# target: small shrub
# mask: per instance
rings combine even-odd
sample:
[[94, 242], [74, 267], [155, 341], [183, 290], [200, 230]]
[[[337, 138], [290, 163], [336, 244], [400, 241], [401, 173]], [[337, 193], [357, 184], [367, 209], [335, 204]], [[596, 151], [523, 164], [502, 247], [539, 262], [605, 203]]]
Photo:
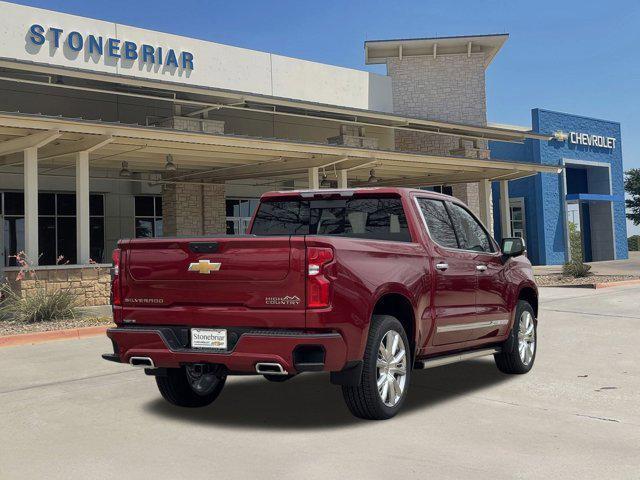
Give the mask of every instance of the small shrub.
[[0, 288], [2, 299], [0, 306], [0, 320], [11, 320], [28, 323], [49, 321], [73, 318], [77, 317], [77, 298], [69, 289], [60, 289], [48, 292], [44, 287], [39, 287], [24, 297], [15, 291], [7, 284], [3, 284]]
[[571, 261], [563, 264], [563, 275], [572, 277], [577, 278], [586, 277], [590, 275], [591, 266], [586, 264], [581, 261]]

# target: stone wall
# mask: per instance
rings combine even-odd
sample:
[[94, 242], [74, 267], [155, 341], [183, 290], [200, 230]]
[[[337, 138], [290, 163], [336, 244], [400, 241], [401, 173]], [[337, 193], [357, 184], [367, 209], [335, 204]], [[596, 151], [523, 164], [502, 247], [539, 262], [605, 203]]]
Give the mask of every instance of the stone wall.
[[19, 271], [14, 270], [5, 272], [8, 281], [12, 288], [23, 296], [28, 296], [39, 288], [44, 288], [48, 291], [68, 288], [77, 298], [80, 307], [105, 305], [109, 304], [110, 294], [110, 268], [106, 266], [97, 266], [77, 267], [67, 267], [39, 269], [34, 269], [34, 276], [28, 273], [23, 280], [16, 280]]
[[182, 183], [178, 184], [167, 184], [163, 194], [163, 218], [164, 236], [195, 236], [226, 233], [225, 185], [221, 184], [213, 184], [207, 185], [197, 184]]
[[226, 234], [226, 215], [225, 188], [225, 184], [213, 184], [203, 186], [203, 235]]
[[[401, 59], [397, 58], [389, 58], [387, 62], [388, 75], [392, 77], [392, 85], [394, 112], [403, 115], [450, 122], [456, 122], [486, 126], [485, 62], [484, 54], [473, 54], [469, 57], [465, 54], [438, 55], [434, 59], [432, 55], [405, 56]], [[396, 149], [442, 155], [468, 156], [467, 151], [474, 149], [477, 153], [477, 158], [489, 158], [487, 142], [479, 141], [470, 147], [463, 142], [458, 137], [397, 131], [395, 138]], [[478, 184], [461, 184], [452, 186], [454, 195], [464, 201], [477, 214], [479, 210]]]

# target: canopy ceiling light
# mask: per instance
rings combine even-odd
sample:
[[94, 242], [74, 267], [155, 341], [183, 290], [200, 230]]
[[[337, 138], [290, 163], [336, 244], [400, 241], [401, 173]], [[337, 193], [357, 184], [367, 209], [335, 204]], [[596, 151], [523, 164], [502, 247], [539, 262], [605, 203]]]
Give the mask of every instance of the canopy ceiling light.
[[330, 188], [331, 186], [331, 182], [332, 181], [328, 180], [326, 173], [323, 173], [322, 175], [322, 179], [320, 183], [320, 187], [326, 188]]
[[122, 163], [122, 167], [119, 173], [119, 176], [122, 177], [128, 178], [132, 176], [132, 172], [129, 170], [127, 161], [123, 161]]
[[168, 171], [176, 171], [177, 167], [175, 163], [173, 162], [173, 158], [171, 154], [168, 154], [166, 157], [165, 170]]

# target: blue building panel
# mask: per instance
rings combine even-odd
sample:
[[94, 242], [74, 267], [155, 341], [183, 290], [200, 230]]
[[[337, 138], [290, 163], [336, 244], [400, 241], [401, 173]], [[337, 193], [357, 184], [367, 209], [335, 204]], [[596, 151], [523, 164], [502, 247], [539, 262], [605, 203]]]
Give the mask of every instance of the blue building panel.
[[[526, 162], [567, 167], [564, 175], [544, 174], [509, 182], [509, 195], [511, 199], [523, 197], [525, 206], [527, 247], [533, 264], [561, 264], [568, 260], [566, 222], [566, 201], [585, 202], [584, 214], [592, 216], [583, 223], [583, 237], [594, 232], [594, 238], [585, 239], [583, 246], [589, 249], [598, 248], [598, 255], [619, 259], [628, 259], [626, 223], [624, 200], [622, 145], [619, 123], [540, 109], [532, 109], [532, 131], [552, 135], [556, 132], [563, 132], [568, 138], [547, 141], [528, 140], [521, 144], [501, 142], [489, 142], [493, 158], [519, 162]], [[499, 185], [493, 184], [494, 213], [494, 231], [497, 238], [501, 238], [499, 191]], [[590, 202], [610, 202], [611, 208], [588, 208]], [[602, 223], [611, 222], [610, 235], [602, 231]]]

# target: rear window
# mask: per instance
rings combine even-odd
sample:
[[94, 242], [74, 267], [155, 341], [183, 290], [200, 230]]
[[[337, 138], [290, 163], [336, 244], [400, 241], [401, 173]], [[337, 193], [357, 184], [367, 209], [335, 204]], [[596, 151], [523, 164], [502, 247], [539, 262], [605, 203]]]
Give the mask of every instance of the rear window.
[[408, 229], [407, 222], [400, 198], [378, 198], [369, 198], [310, 200], [267, 201], [261, 203], [255, 217], [251, 233], [257, 235], [326, 235], [410, 242], [411, 238]]

